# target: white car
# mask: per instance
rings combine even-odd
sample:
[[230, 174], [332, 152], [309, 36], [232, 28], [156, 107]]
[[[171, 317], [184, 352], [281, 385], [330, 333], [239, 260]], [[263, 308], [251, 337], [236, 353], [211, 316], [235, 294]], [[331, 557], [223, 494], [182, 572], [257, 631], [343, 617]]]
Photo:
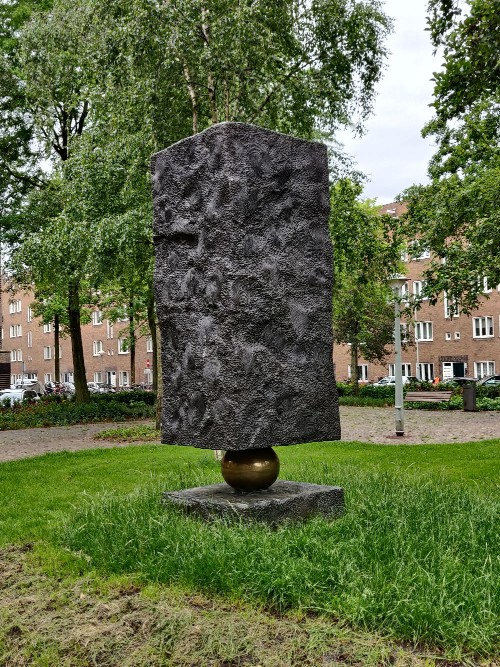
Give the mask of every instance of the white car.
[[104, 393], [105, 390], [98, 384], [100, 383], [92, 382], [87, 382], [87, 386], [89, 390], [90, 393]]
[[25, 400], [35, 401], [39, 401], [40, 397], [38, 396], [37, 392], [31, 389], [7, 389], [0, 391], [0, 404], [10, 402], [11, 405]]
[[[373, 384], [376, 386], [380, 386], [395, 385], [396, 380], [395, 376], [387, 376], [382, 378], [377, 382]], [[403, 385], [408, 384], [411, 382], [410, 378], [406, 376], [402, 376], [402, 381]]]

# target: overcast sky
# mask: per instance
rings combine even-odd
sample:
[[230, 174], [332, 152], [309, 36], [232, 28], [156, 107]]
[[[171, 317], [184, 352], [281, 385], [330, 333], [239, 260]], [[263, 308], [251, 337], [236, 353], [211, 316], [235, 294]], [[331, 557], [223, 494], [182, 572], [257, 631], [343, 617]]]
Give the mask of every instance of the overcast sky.
[[363, 137], [355, 139], [345, 132], [337, 137], [344, 145], [346, 151], [353, 156], [358, 166], [368, 177], [363, 196], [377, 199], [379, 204], [389, 203], [404, 189], [414, 183], [427, 183], [427, 164], [433, 152], [433, 140], [421, 138], [421, 129], [432, 116], [432, 109], [428, 106], [432, 101], [432, 72], [439, 70], [440, 58], [433, 56], [425, 21], [427, 0], [385, 0], [386, 13], [395, 20], [394, 31], [387, 42], [391, 53], [383, 79], [378, 86], [378, 92], [373, 115], [366, 124], [367, 131]]

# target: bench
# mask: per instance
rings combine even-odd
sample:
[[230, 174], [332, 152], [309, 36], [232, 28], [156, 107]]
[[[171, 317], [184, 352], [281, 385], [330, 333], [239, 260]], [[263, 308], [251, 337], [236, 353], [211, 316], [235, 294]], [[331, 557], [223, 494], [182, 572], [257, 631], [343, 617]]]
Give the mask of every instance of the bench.
[[404, 402], [436, 402], [449, 401], [452, 395], [452, 391], [416, 391], [412, 392], [408, 392], [404, 398]]

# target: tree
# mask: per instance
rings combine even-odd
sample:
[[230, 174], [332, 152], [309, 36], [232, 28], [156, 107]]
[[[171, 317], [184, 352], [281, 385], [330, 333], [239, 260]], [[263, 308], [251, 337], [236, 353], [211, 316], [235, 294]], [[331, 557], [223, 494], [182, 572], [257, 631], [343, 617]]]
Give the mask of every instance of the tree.
[[442, 70], [435, 75], [434, 106], [436, 115], [423, 130], [423, 136], [435, 136], [437, 150], [429, 165], [430, 185], [412, 187], [400, 195], [400, 199], [408, 202], [408, 212], [403, 223], [403, 229], [408, 239], [417, 239], [417, 246], [431, 249], [434, 257], [424, 275], [427, 284], [423, 295], [435, 303], [442, 290], [466, 314], [475, 308], [483, 296], [484, 277], [491, 286], [500, 283], [500, 212], [498, 208], [500, 188], [500, 64], [498, 57], [500, 46], [500, 2], [496, 0], [470, 0], [468, 13], [464, 16], [455, 0], [431, 0], [429, 23], [434, 45], [442, 48], [444, 59]]
[[[45, 285], [51, 283], [58, 288], [58, 295], [65, 288], [69, 330], [71, 338], [76, 397], [78, 401], [89, 400], [80, 325], [81, 284], [85, 277], [86, 264], [81, 262], [83, 245], [76, 253], [75, 228], [79, 225], [68, 213], [65, 200], [65, 164], [69, 158], [75, 141], [82, 135], [89, 113], [89, 102], [85, 94], [85, 64], [82, 60], [80, 47], [83, 43], [89, 17], [81, 8], [66, 6], [61, 3], [55, 5], [49, 12], [33, 14], [31, 19], [23, 25], [14, 63], [9, 71], [11, 77], [18, 81], [18, 90], [23, 91], [13, 102], [12, 116], [26, 117], [25, 125], [19, 125], [28, 139], [29, 154], [11, 153], [16, 170], [7, 164], [5, 171], [12, 177], [8, 183], [4, 178], [4, 188], [13, 194], [6, 225], [13, 242], [11, 267], [15, 267], [24, 280]], [[41, 160], [44, 157], [52, 162], [52, 173], [42, 177]], [[8, 123], [2, 126], [2, 137], [10, 146], [13, 138]], [[44, 216], [38, 215], [46, 200], [53, 209]], [[22, 177], [27, 173], [30, 182], [21, 190], [15, 183], [26, 183]], [[60, 237], [65, 231], [69, 235], [65, 240]], [[46, 188], [49, 182], [52, 192]], [[33, 180], [33, 169], [37, 180]], [[33, 253], [35, 247], [40, 254]], [[30, 149], [34, 143], [36, 150]]]
[[[151, 204], [148, 176], [151, 153], [221, 120], [246, 121], [309, 138], [349, 123], [360, 129], [371, 110], [375, 86], [381, 75], [390, 20], [383, 14], [379, 0], [291, 0], [239, 2], [232, 0], [178, 0], [157, 4], [144, 0], [86, 0], [76, 5], [68, 0], [47, 1], [40, 13], [33, 14], [29, 22], [20, 24], [15, 66], [7, 58], [6, 73], [18, 82], [19, 97], [12, 99], [12, 109], [26, 135], [25, 147], [38, 149], [32, 154], [15, 153], [8, 165], [15, 167], [19, 176], [0, 187], [14, 195], [0, 222], [10, 233], [15, 246], [13, 265], [27, 276], [62, 289], [66, 282], [77, 394], [83, 396], [86, 388], [77, 317], [87, 285], [96, 289], [107, 281], [120, 282], [124, 290], [141, 276], [148, 303], [148, 316], [154, 343], [156, 339], [152, 292]], [[37, 215], [46, 192], [58, 191], [58, 206], [45, 217]], [[5, 123], [0, 134], [15, 145], [11, 124]], [[32, 179], [24, 192], [20, 186], [24, 174], [40, 176], [40, 183]], [[43, 157], [52, 159], [52, 171], [48, 174], [41, 169]]]
[[142, 121], [159, 141], [160, 148], [220, 121], [250, 122], [303, 137], [311, 137], [319, 129], [330, 132], [339, 126], [352, 123], [359, 127], [371, 111], [375, 86], [380, 78], [386, 53], [384, 42], [391, 25], [377, 0], [316, 0], [312, 3], [299, 0], [236, 2], [232, 0], [177, 0], [173, 2], [153, 3], [142, 0], [94, 0], [97, 29], [90, 43], [96, 56], [92, 61], [99, 72], [107, 72], [105, 79], [99, 77], [104, 95], [117, 87], [129, 90], [123, 118], [136, 106], [147, 112]]
[[356, 393], [358, 389], [358, 360], [360, 356], [369, 361], [383, 361], [389, 352], [387, 346], [393, 342], [394, 322], [393, 295], [388, 283], [389, 277], [401, 270], [400, 251], [392, 236], [392, 224], [390, 218], [380, 215], [372, 202], [359, 200], [363, 188], [360, 184], [347, 179], [342, 179], [332, 187], [330, 229], [334, 252], [333, 320], [334, 342], [351, 345], [351, 377]]

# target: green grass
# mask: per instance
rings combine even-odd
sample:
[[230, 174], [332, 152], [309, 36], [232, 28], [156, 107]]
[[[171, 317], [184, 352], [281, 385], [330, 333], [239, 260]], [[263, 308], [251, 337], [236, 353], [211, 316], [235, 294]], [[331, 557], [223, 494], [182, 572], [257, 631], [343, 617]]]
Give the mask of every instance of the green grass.
[[103, 576], [131, 574], [143, 582], [161, 582], [213, 596], [245, 601], [281, 611], [289, 609], [310, 610], [349, 621], [355, 628], [374, 629], [400, 639], [440, 646], [452, 653], [494, 654], [498, 647], [498, 622], [500, 599], [498, 488], [500, 479], [499, 440], [489, 442], [417, 446], [405, 445], [385, 446], [356, 443], [329, 443], [283, 448], [279, 451], [282, 464], [281, 478], [342, 485], [346, 488], [347, 512], [343, 518], [332, 523], [320, 519], [272, 530], [262, 526], [206, 524], [163, 508], [159, 503], [159, 491], [220, 481], [218, 466], [211, 452], [179, 447], [144, 446], [44, 456], [0, 465], [0, 529], [2, 542], [45, 540], [81, 553], [87, 568], [96, 568]]

